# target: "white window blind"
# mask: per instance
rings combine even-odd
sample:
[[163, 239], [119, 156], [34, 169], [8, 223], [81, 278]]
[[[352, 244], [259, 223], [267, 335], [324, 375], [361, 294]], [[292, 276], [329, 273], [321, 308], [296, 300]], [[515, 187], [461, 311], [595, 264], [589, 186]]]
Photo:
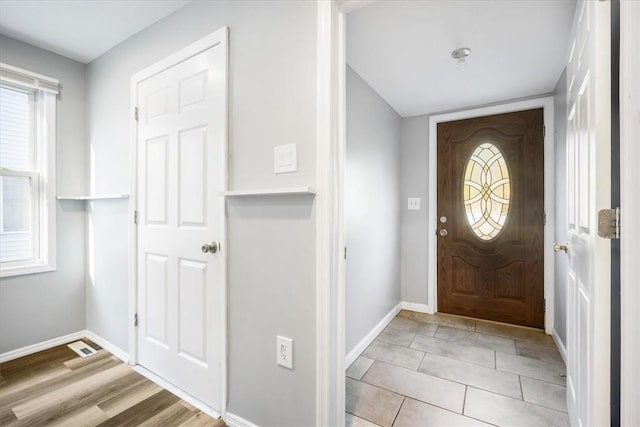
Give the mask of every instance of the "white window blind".
[[56, 135], [56, 109], [59, 80], [0, 62], [0, 277], [5, 277], [52, 271], [56, 269], [56, 182], [55, 145]]
[[33, 92], [1, 86], [0, 91], [0, 193], [0, 262], [27, 260], [34, 257], [34, 241], [37, 237], [33, 226], [37, 216], [37, 197], [38, 175], [35, 166]]

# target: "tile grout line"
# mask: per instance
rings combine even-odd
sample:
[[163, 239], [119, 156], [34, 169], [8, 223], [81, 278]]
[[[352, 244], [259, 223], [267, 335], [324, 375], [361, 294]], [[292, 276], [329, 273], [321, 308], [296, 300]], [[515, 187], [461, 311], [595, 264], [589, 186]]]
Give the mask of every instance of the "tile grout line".
[[[474, 385], [463, 382], [462, 381], [440, 376], [436, 374], [428, 373], [422, 371], [418, 369], [416, 372], [425, 376], [468, 387], [472, 387], [476, 389], [500, 396], [508, 397], [517, 400], [513, 396], [485, 388], [485, 386]], [[395, 394], [405, 396], [401, 393], [364, 380], [364, 375], [362, 380], [354, 380]], [[388, 362], [375, 360], [378, 364], [384, 364], [412, 371], [413, 369], [398, 365]], [[437, 406], [434, 403], [423, 401], [416, 397], [408, 396], [413, 399], [433, 406]], [[500, 371], [508, 375], [518, 376], [518, 374], [510, 373], [512, 372]], [[442, 409], [449, 409], [442, 407]], [[420, 364], [421, 367], [423, 360]], [[491, 368], [483, 367], [489, 369]]]
[[518, 378], [520, 389], [522, 401], [525, 401], [524, 396], [522, 384], [521, 380], [521, 376], [519, 375], [518, 374]]
[[411, 345], [412, 345], [416, 338], [418, 334], [414, 334], [414, 336], [411, 340], [411, 342], [410, 342], [408, 347], [406, 347], [412, 349]]
[[465, 390], [463, 400], [462, 410], [461, 415], [463, 415], [464, 417], [466, 403], [467, 391], [469, 386], [467, 385], [465, 385]]
[[418, 368], [416, 370], [417, 372], [421, 372], [420, 369], [422, 365], [422, 363], [423, 363], [427, 353], [425, 352], [423, 352], [423, 355], [419, 364], [418, 363]]
[[540, 405], [530, 402], [521, 400], [511, 397], [489, 391], [472, 386], [467, 386], [469, 387], [483, 392], [492, 394], [524, 404], [546, 409], [563, 414], [567, 414], [567, 412], [552, 408]]
[[391, 427], [394, 425], [400, 412], [406, 401], [407, 398], [408, 397], [403, 395], [403, 399], [399, 408], [395, 415], [393, 422], [391, 423]]
[[[353, 381], [357, 381], [380, 390], [386, 391], [394, 394], [399, 396], [408, 397], [414, 400], [454, 413], [458, 413], [456, 412], [444, 407], [436, 405], [435, 403], [425, 401], [420, 399], [416, 397], [407, 396], [401, 393], [386, 388], [382, 386], [365, 381], [364, 380], [364, 375], [362, 380], [356, 380], [350, 377]], [[465, 397], [466, 395], [466, 387], [471, 387], [470, 385], [456, 381], [421, 372], [419, 371], [415, 371], [423, 375], [435, 378], [441, 380], [460, 385], [465, 386]], [[410, 370], [409, 368], [403, 367], [396, 365], [391, 364], [387, 362], [381, 361], [376, 360], [376, 363], [387, 364]], [[509, 396], [504, 395], [480, 388], [477, 389], [488, 392], [494, 394], [509, 397]]]
[[380, 425], [363, 416], [354, 414], [354, 413], [349, 412], [345, 410], [345, 413], [348, 414], [349, 414], [357, 418], [364, 420], [377, 426], [381, 426]]
[[566, 384], [562, 384], [556, 383], [538, 378], [527, 375], [520, 374], [508, 371], [500, 370], [502, 372], [514, 374], [528, 379], [545, 383], [545, 384], [554, 385], [561, 387], [567, 388]]

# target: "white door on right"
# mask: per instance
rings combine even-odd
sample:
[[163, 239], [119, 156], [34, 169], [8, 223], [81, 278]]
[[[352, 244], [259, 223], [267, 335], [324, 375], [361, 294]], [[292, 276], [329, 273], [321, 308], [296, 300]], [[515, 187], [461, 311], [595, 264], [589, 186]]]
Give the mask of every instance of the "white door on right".
[[610, 421], [610, 331], [610, 242], [597, 236], [597, 210], [610, 208], [610, 187], [611, 183], [610, 116], [610, 1], [580, 0], [577, 5], [570, 43], [569, 61], [567, 67], [568, 89], [568, 138], [567, 143], [569, 242], [569, 277], [567, 283], [567, 399], [571, 424], [577, 426], [609, 425]]

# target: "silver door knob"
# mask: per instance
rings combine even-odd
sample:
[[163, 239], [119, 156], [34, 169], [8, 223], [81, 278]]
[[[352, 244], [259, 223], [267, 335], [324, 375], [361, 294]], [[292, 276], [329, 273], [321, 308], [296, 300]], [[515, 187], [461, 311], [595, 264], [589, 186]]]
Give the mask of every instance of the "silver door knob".
[[558, 244], [554, 243], [553, 247], [555, 252], [563, 251], [566, 253], [568, 253], [569, 248], [568, 244]]
[[216, 253], [218, 249], [218, 244], [215, 242], [213, 242], [209, 244], [204, 244], [201, 248], [202, 252], [205, 253]]
[[448, 235], [448, 231], [445, 229], [440, 229], [438, 232], [438, 234], [442, 237], [446, 237]]

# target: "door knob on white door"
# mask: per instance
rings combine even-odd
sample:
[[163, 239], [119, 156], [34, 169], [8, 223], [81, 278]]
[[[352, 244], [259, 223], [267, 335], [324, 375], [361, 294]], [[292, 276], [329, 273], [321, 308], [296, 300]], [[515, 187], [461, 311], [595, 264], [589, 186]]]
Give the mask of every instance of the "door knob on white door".
[[554, 243], [553, 247], [555, 252], [563, 251], [566, 253], [568, 253], [569, 248], [568, 244], [558, 244]]
[[218, 249], [218, 244], [215, 242], [213, 242], [209, 244], [204, 244], [201, 248], [202, 252], [205, 253], [216, 253]]

